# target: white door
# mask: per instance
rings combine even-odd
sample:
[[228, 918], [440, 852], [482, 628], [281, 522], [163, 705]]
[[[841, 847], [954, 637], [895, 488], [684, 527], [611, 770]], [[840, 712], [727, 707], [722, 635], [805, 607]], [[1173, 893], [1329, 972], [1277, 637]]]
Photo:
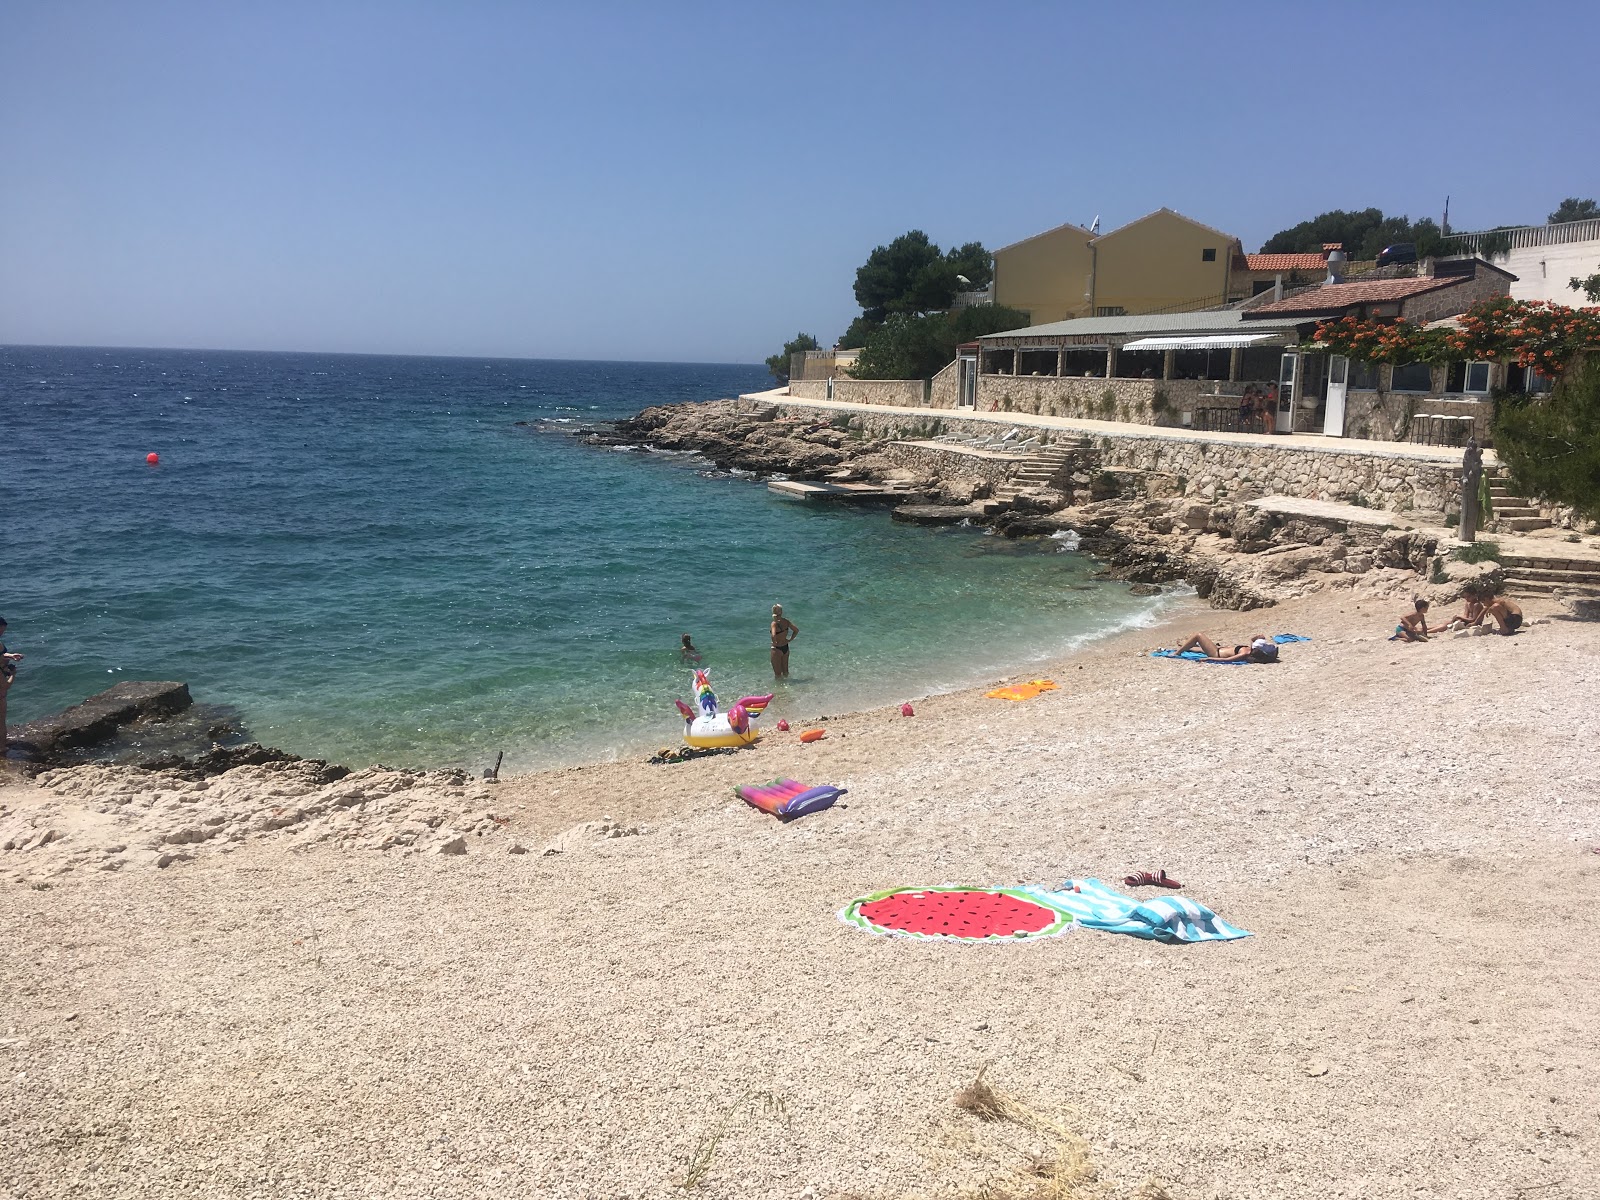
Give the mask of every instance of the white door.
[[959, 360], [960, 367], [959, 392], [958, 406], [976, 408], [977, 358], [963, 356]]
[[1286, 353], [1281, 356], [1275, 429], [1280, 433], [1292, 432], [1297, 395], [1300, 365], [1300, 355], [1292, 353]]
[[1330, 356], [1325, 411], [1324, 432], [1326, 436], [1342, 437], [1344, 433], [1345, 412], [1349, 362], [1348, 357]]

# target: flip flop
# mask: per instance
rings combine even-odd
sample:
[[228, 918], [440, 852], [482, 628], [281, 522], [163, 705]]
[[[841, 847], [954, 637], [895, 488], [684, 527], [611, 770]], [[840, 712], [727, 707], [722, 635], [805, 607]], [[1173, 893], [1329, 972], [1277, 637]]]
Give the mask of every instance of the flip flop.
[[1143, 871], [1126, 876], [1123, 881], [1126, 887], [1155, 886], [1176, 889], [1182, 888], [1182, 884], [1168, 876], [1163, 868], [1154, 873]]

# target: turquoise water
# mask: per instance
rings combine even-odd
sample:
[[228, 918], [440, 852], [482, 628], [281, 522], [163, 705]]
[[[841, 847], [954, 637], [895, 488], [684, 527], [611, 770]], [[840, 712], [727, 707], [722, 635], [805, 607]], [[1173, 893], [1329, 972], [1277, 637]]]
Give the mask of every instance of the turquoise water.
[[485, 765], [504, 749], [510, 770], [608, 757], [677, 742], [682, 727], [671, 701], [691, 695], [677, 640], [691, 632], [724, 701], [773, 688], [766, 648], [767, 611], [779, 601], [802, 631], [770, 716], [813, 716], [981, 682], [1003, 668], [1043, 658], [1093, 634], [1148, 619], [1156, 603], [1086, 579], [1093, 565], [1058, 541], [1011, 543], [975, 530], [897, 526], [885, 514], [799, 505], [690, 456], [591, 449], [553, 431], [563, 423], [627, 415], [648, 404], [729, 396], [766, 385], [760, 367], [11, 347], [0, 350], [1, 503], [7, 519], [0, 611], [11, 622], [7, 645], [28, 655], [10, 698], [13, 724], [55, 710], [125, 678], [188, 680], [197, 699], [239, 707], [254, 737], [298, 753], [354, 763]]

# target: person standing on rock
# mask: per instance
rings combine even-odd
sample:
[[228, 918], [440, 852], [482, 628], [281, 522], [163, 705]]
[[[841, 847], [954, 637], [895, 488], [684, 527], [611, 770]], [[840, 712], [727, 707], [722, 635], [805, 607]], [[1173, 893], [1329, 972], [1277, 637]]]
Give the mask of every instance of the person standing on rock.
[[[24, 656], [19, 653], [12, 653], [7, 651], [2, 641], [0, 641], [0, 759], [4, 759], [7, 745], [6, 724], [6, 697], [15, 675], [16, 665]], [[3, 639], [7, 626], [5, 619], [0, 617], [0, 639]]]
[[775, 604], [772, 609], [771, 636], [771, 663], [775, 678], [780, 679], [788, 678], [789, 673], [789, 644], [799, 633], [798, 628], [784, 616], [781, 604]]

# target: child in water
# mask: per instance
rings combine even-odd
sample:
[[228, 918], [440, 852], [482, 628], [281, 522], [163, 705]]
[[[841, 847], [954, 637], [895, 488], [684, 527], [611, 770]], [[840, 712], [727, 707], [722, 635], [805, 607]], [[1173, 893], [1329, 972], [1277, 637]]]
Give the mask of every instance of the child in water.
[[702, 660], [702, 656], [693, 645], [690, 634], [686, 633], [682, 635], [681, 652], [681, 661], [686, 664], [699, 664]]

